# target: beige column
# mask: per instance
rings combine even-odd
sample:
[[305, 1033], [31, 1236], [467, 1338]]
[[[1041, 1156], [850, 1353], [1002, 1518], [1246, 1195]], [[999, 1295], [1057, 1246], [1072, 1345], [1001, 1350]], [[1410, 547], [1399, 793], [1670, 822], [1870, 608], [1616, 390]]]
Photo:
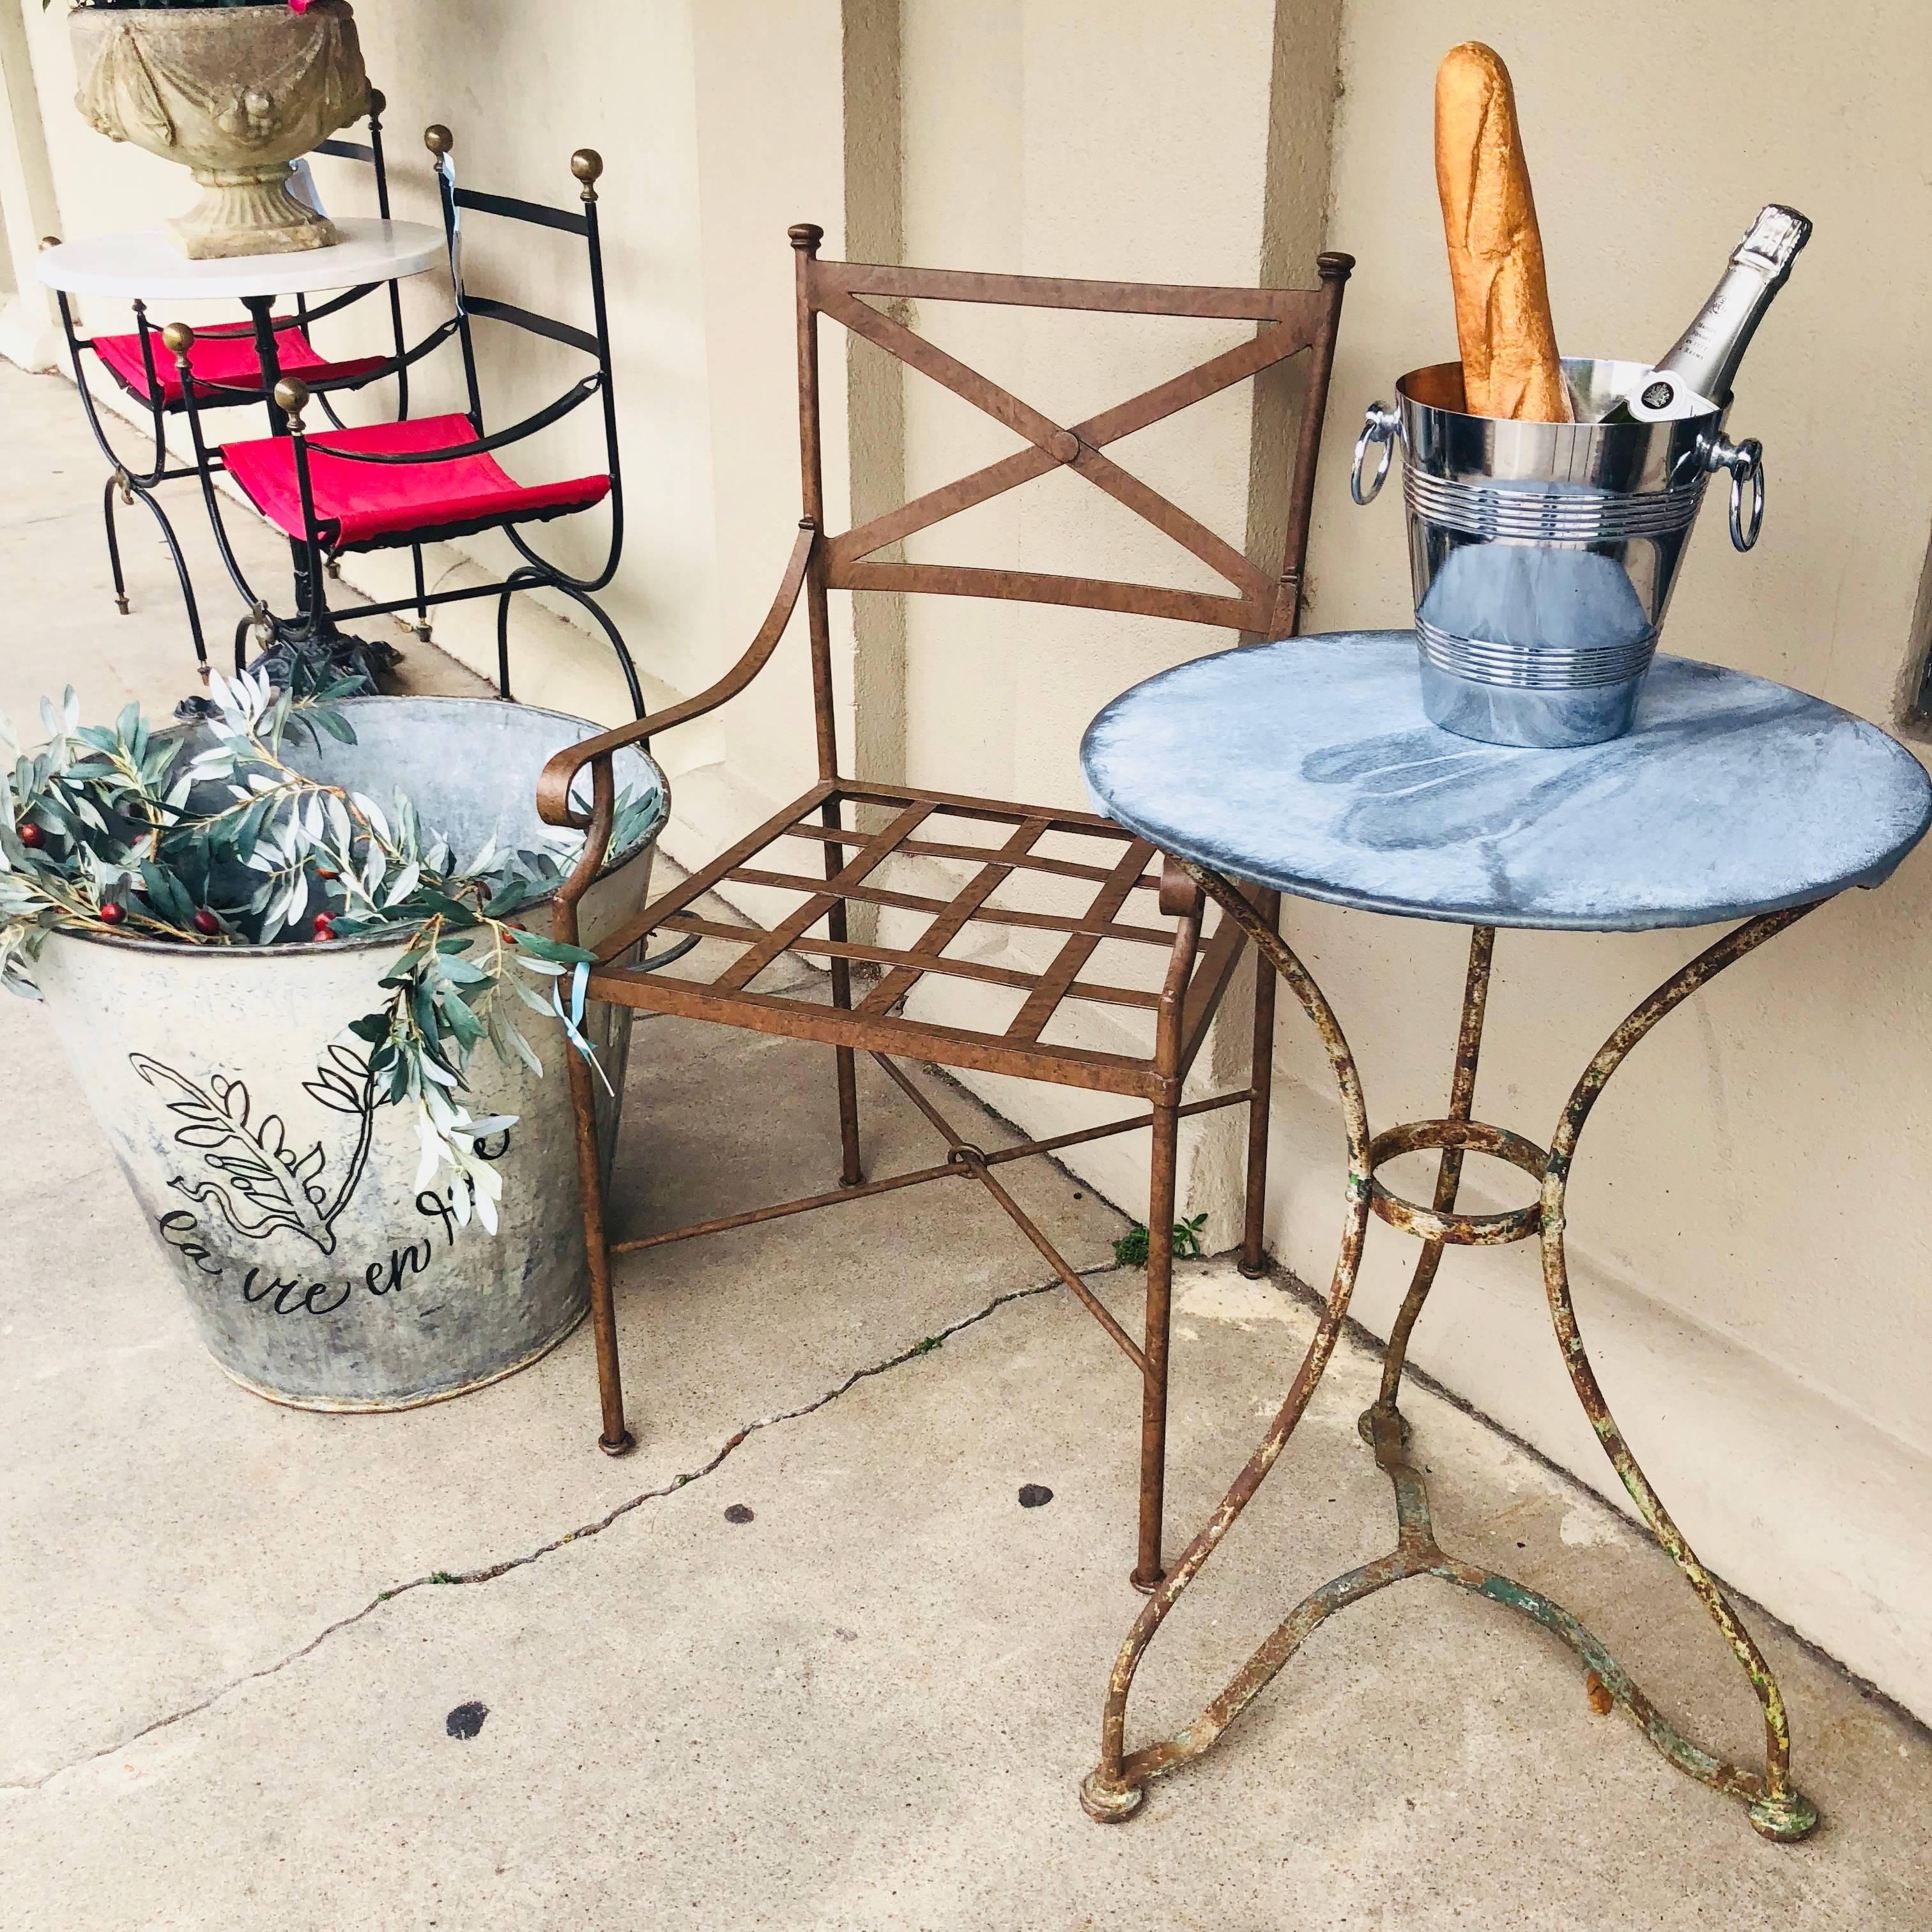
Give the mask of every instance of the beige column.
[[[1003, 272], [1177, 282], [1311, 284], [1322, 246], [1340, 9], [1339, 0], [1230, 0], [1208, 10], [1145, 0], [996, 0], [965, 9], [940, 0], [904, 0], [902, 46], [904, 246], [909, 261]], [[1076, 747], [1088, 719], [1124, 687], [1167, 666], [1236, 643], [1233, 634], [1107, 614], [928, 597], [912, 600], [906, 620], [907, 761], [915, 784], [1082, 808]], [[1243, 325], [920, 304], [921, 332], [1063, 422], [1124, 399], [1244, 338]], [[1298, 394], [1292, 378], [1230, 392], [1126, 441], [1114, 454], [1154, 487], [1277, 568]], [[1058, 472], [908, 541], [914, 560], [1119, 577], [1206, 590], [1220, 586], [1202, 566], [1078, 478]], [[905, 380], [905, 484], [915, 494], [1009, 452], [1013, 436], [920, 377]], [[1209, 1238], [1225, 1246], [1237, 1225], [1238, 1135], [1220, 1121], [1183, 1137], [1182, 1211], [1210, 1214]], [[976, 1078], [970, 1082], [1009, 1116], [1039, 1132], [1082, 1125], [1113, 1108], [1070, 1090]], [[1124, 1205], [1144, 1200], [1148, 1151], [1144, 1136], [1080, 1149], [1078, 1170]], [[1112, 1010], [1075, 1008], [1057, 1036], [1114, 1050], [1145, 1050], [1138, 1030]], [[914, 994], [916, 1012], [1000, 1024], [988, 995], [928, 978]], [[1018, 934], [990, 960], [1036, 967], [1051, 938]], [[1223, 1024], [1244, 1078], [1247, 1029], [1235, 994]], [[1159, 962], [1113, 957], [1102, 959], [1107, 975], [1136, 982]]]
[[58, 366], [62, 351], [57, 312], [52, 297], [34, 280], [33, 263], [41, 236], [59, 232], [58, 209], [20, 0], [0, 0], [0, 354], [24, 368], [37, 370]]
[[[844, 166], [846, 252], [851, 259], [890, 263], [904, 262], [901, 0], [846, 0], [844, 8]], [[906, 778], [906, 614], [903, 597], [873, 593], [853, 602], [854, 736], [851, 770], [883, 782]], [[903, 367], [868, 342], [848, 338], [848, 424], [850, 453], [850, 524], [858, 524], [904, 502], [906, 495]], [[893, 545], [880, 559], [898, 561], [904, 546]]]

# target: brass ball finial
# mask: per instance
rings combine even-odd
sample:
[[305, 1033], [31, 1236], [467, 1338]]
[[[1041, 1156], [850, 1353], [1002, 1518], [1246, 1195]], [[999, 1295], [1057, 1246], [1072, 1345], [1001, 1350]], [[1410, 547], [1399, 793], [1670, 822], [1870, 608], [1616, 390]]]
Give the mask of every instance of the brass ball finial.
[[810, 222], [793, 224], [787, 231], [794, 248], [808, 253], [814, 253], [824, 238], [824, 231], [821, 226]]
[[583, 184], [581, 198], [586, 202], [596, 200], [596, 184], [604, 171], [604, 164], [602, 156], [596, 150], [584, 147], [573, 152], [569, 163], [572, 176]]
[[195, 340], [194, 331], [188, 324], [177, 322], [166, 325], [161, 331], [162, 340], [165, 347], [177, 358], [185, 358]]
[[386, 109], [388, 99], [381, 90], [371, 86], [368, 91], [368, 112], [370, 118], [378, 118]]
[[424, 140], [425, 146], [433, 154], [444, 155], [453, 152], [454, 136], [449, 128], [441, 124], [432, 124], [424, 130]]
[[276, 385], [273, 394], [274, 403], [290, 418], [292, 430], [301, 430], [301, 417], [310, 398], [310, 388], [301, 379], [292, 376], [283, 377]]

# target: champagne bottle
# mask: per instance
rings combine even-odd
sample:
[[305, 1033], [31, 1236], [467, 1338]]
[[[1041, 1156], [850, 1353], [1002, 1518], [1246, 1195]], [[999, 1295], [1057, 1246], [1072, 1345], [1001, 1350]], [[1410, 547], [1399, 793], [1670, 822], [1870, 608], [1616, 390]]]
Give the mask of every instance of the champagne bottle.
[[1599, 421], [1608, 424], [1677, 419], [1714, 411], [1728, 402], [1738, 367], [1767, 308], [1789, 277], [1795, 259], [1812, 233], [1810, 220], [1792, 208], [1774, 204], [1765, 207], [1735, 250], [1718, 286], [1678, 340]]

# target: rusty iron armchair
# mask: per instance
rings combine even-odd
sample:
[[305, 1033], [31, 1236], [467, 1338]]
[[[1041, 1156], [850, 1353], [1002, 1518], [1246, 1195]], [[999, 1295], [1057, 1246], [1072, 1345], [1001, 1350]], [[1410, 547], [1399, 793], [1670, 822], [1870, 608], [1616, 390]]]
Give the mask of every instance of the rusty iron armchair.
[[[1323, 254], [1317, 289], [1283, 290], [1143, 285], [887, 267], [819, 260], [820, 228], [794, 226], [804, 516], [770, 612], [737, 664], [699, 696], [560, 752], [542, 775], [538, 808], [548, 824], [586, 830], [584, 856], [554, 907], [556, 935], [575, 943], [578, 901], [599, 867], [613, 821], [613, 753], [710, 712], [746, 688], [770, 659], [801, 597], [807, 610], [819, 782], [772, 818], [653, 903], [602, 946], [586, 983], [589, 998], [825, 1044], [832, 1048], [843, 1154], [837, 1190], [613, 1244], [607, 1230], [588, 1066], [571, 1055], [605, 1451], [628, 1450], [609, 1266], [619, 1255], [943, 1178], [970, 1177], [982, 1186], [1138, 1370], [1143, 1388], [1136, 1587], [1150, 1591], [1160, 1580], [1170, 1291], [1179, 1124], [1184, 1118], [1229, 1106], [1249, 1109], [1243, 1268], [1260, 1271], [1275, 976], [1256, 974], [1250, 1077], [1240, 1090], [1184, 1103], [1182, 1088], [1247, 941], [1226, 917], [1204, 937], [1204, 898], [1193, 882], [1118, 825], [1094, 815], [843, 777], [836, 740], [829, 592], [934, 592], [1159, 616], [1276, 639], [1296, 630], [1314, 477], [1334, 340], [1351, 257]], [[1070, 427], [1060, 425], [872, 305], [902, 299], [1254, 321], [1255, 336], [1134, 398]], [[817, 333], [826, 316], [994, 417], [1025, 440], [1023, 449], [836, 537], [824, 531]], [[1106, 455], [1106, 446], [1306, 350], [1310, 353], [1280, 571], [1266, 572]], [[868, 560], [904, 536], [1064, 466], [1159, 528], [1231, 584], [1228, 595], [1022, 572]], [[1153, 1134], [1145, 1326], [1137, 1343], [1003, 1186], [997, 1170], [1009, 1161], [1143, 1128]], [[1148, 1102], [1147, 1113], [986, 1153], [962, 1137], [896, 1062], [901, 1058], [1063, 1084]], [[866, 1180], [860, 1168], [855, 1055], [868, 1052], [944, 1139], [944, 1159], [910, 1172]], [[1003, 1030], [913, 1018], [901, 1008], [926, 975], [987, 982], [1024, 996]], [[1042, 1039], [1066, 1000], [1139, 1010], [1154, 1022], [1151, 1051], [1133, 1055]], [[949, 956], [947, 948], [976, 921], [1053, 932], [1061, 943], [1046, 970], [1033, 973]], [[710, 982], [672, 980], [621, 963], [652, 934], [725, 940], [740, 949], [733, 964]], [[868, 878], [895, 855], [967, 862], [975, 869], [951, 899], [884, 890]], [[698, 902], [736, 883], [796, 894], [796, 908], [768, 928], [699, 917]], [[1110, 940], [1160, 948], [1168, 965], [1157, 992], [1084, 980], [1091, 956]], [[1010, 879], [1044, 875], [1091, 886], [1087, 910], [1072, 916], [998, 908], [993, 897]], [[787, 953], [829, 964], [830, 1004], [756, 991], [753, 982]], [[923, 933], [905, 947], [860, 944], [848, 937], [850, 904], [927, 915]], [[1037, 846], [1083, 840], [1098, 862], [1046, 856]], [[792, 862], [767, 853], [787, 841], [818, 856]], [[1128, 910], [1142, 894], [1159, 901], [1159, 924]], [[884, 820], [877, 830], [848, 824], [848, 806]], [[1271, 927], [1276, 902], [1257, 889], [1252, 903]], [[878, 972], [854, 1003], [854, 964]], [[965, 842], [975, 821], [1000, 843]]]

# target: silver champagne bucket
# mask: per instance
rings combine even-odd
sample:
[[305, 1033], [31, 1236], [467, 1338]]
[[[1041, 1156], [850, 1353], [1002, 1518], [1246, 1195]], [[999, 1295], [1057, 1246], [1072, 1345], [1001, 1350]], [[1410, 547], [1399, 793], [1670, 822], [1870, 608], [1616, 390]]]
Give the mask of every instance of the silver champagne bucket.
[[1400, 441], [1424, 711], [1436, 724], [1466, 737], [1518, 746], [1565, 747], [1606, 742], [1630, 730], [1685, 546], [1711, 473], [1729, 471], [1731, 540], [1740, 551], [1754, 546], [1762, 522], [1764, 488], [1761, 446], [1754, 440], [1733, 446], [1722, 433], [1726, 404], [1681, 420], [1595, 422], [1644, 374], [1647, 364], [1604, 359], [1566, 358], [1562, 364], [1578, 422], [1561, 424], [1491, 419], [1465, 413], [1461, 364], [1448, 362], [1409, 372], [1397, 382], [1398, 406], [1371, 404], [1355, 451], [1351, 495], [1360, 505], [1378, 493]]

